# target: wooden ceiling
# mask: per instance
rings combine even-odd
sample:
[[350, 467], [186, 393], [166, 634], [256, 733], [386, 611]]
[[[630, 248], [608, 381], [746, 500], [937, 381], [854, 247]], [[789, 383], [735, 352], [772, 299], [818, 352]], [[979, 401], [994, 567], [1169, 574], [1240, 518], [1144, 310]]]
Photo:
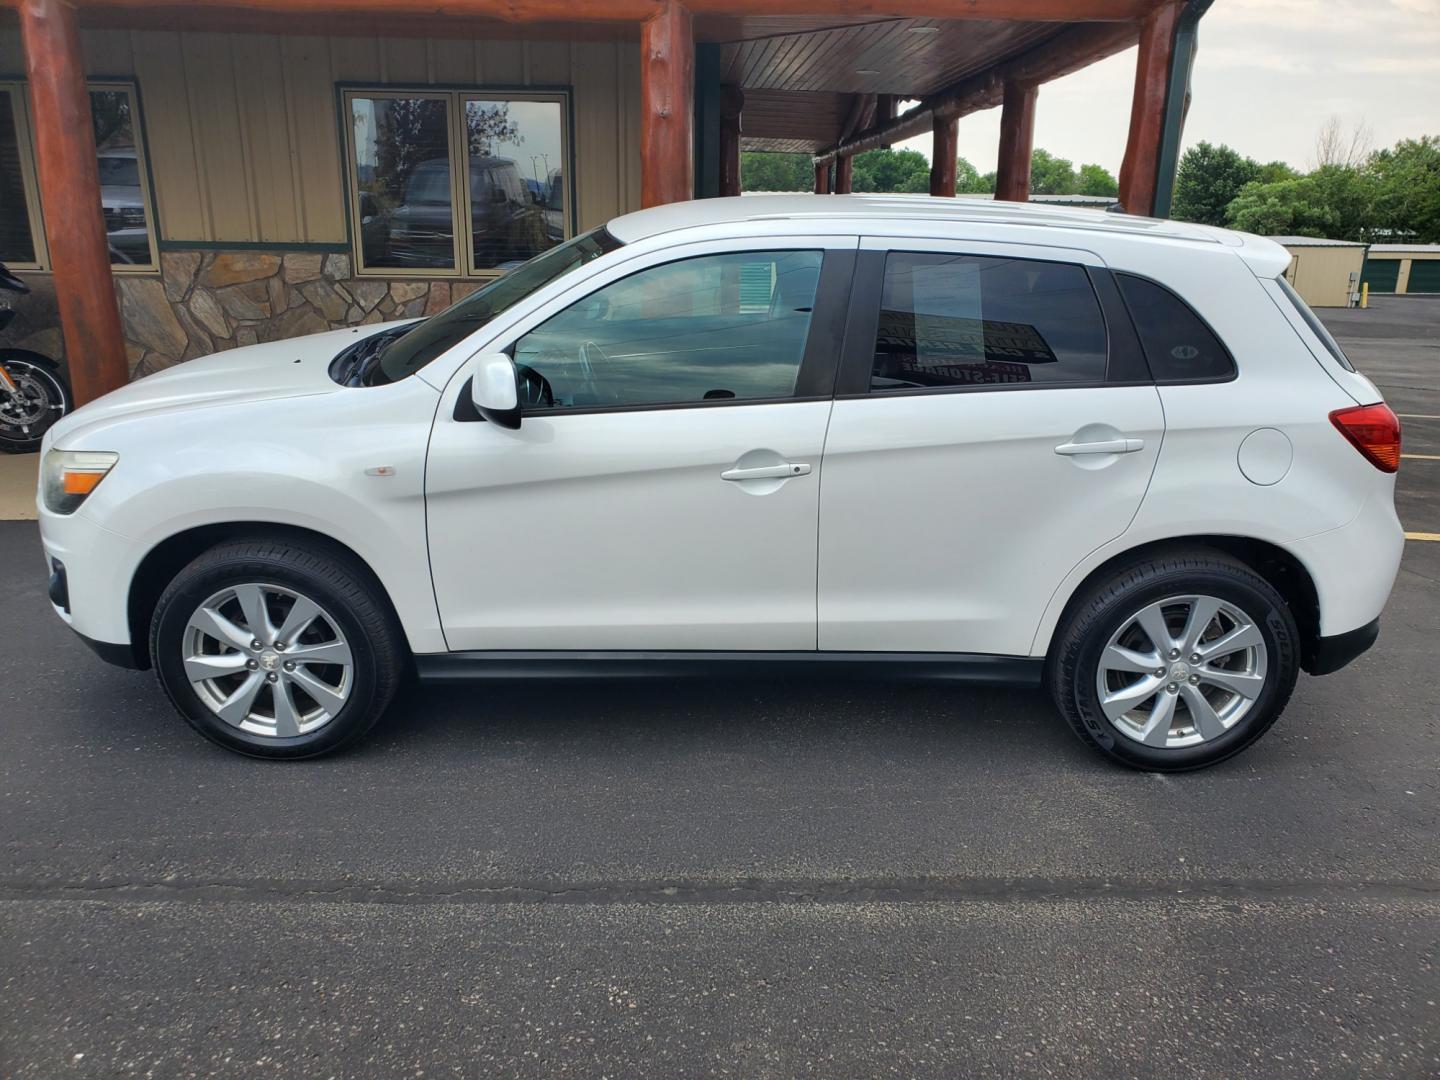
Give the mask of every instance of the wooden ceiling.
[[747, 98], [742, 120], [743, 145], [747, 148], [812, 153], [837, 141], [854, 101], [852, 94], [892, 94], [902, 99], [924, 97], [1030, 49], [1063, 30], [1066, 24], [995, 20], [863, 19], [845, 25], [802, 28], [782, 25], [796, 20], [757, 18], [743, 20], [744, 37], [727, 40], [722, 46], [722, 82], [742, 86]]
[[[837, 142], [855, 105], [855, 95], [890, 94], [905, 99], [924, 97], [1033, 48], [1075, 23], [975, 18], [946, 19], [898, 18], [880, 15], [733, 15], [697, 13], [694, 24], [697, 40], [720, 46], [721, 81], [745, 90], [742, 139], [747, 148], [811, 153]], [[191, 6], [81, 6], [82, 23], [89, 26], [281, 33], [353, 33], [361, 35], [638, 40], [638, 27], [632, 22], [518, 22], [440, 13], [441, 6], [404, 15], [357, 11], [339, 19], [301, 9], [287, 13], [245, 4], [245, 0], [215, 0]]]

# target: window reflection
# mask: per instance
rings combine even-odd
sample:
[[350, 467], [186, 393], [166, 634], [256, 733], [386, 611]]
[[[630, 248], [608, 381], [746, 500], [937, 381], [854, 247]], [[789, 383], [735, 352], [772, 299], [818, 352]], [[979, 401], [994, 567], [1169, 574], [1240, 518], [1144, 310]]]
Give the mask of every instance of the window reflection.
[[354, 97], [351, 106], [362, 264], [367, 267], [439, 269], [454, 269], [454, 230], [447, 99]]
[[1029, 260], [939, 254], [895, 253], [887, 256], [871, 386], [873, 391], [968, 385], [1097, 382], [1105, 378], [1106, 334], [1098, 302], [1085, 270], [1077, 265]]
[[112, 264], [130, 264], [149, 265], [152, 261], [147, 207], [141, 177], [141, 166], [136, 143], [132, 97], [127, 89], [92, 89], [90, 93], [91, 113], [97, 152], [101, 198]]
[[554, 101], [506, 100], [466, 100], [465, 106], [474, 270], [508, 269], [565, 240], [561, 103]]

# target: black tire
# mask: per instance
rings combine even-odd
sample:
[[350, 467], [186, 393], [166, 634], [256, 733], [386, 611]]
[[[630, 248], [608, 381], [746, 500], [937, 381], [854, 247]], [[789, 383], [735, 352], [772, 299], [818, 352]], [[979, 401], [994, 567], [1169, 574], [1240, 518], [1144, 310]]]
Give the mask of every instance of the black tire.
[[[1110, 759], [1136, 769], [1160, 772], [1188, 771], [1215, 764], [1247, 748], [1272, 725], [1289, 701], [1299, 669], [1299, 635], [1294, 617], [1283, 597], [1271, 584], [1246, 565], [1217, 550], [1206, 548], [1172, 549], [1152, 558], [1127, 564], [1090, 588], [1071, 604], [1056, 634], [1047, 668], [1048, 685], [1056, 705], [1082, 741]], [[1207, 594], [1237, 606], [1261, 631], [1267, 651], [1266, 683], [1252, 705], [1221, 737], [1189, 747], [1148, 747], [1117, 731], [1100, 708], [1096, 680], [1102, 650], [1122, 625], [1147, 604], [1186, 594]]]
[[[74, 408], [71, 392], [55, 362], [40, 354], [21, 349], [0, 349], [0, 362], [25, 395], [26, 401], [43, 410], [43, 415], [30, 419], [31, 407], [26, 407], [27, 420], [23, 424], [15, 420], [12, 413], [0, 408], [0, 451], [12, 453], [29, 453], [38, 450], [47, 431]], [[0, 396], [0, 403], [9, 400], [7, 396]]]
[[[222, 543], [198, 556], [175, 577], [160, 597], [150, 624], [151, 659], [163, 689], [192, 727], [215, 743], [242, 754], [267, 759], [302, 759], [332, 752], [364, 735], [384, 713], [399, 686], [409, 656], [401, 629], [384, 595], [365, 567], [346, 552], [320, 542], [288, 537], [267, 539], [262, 537]], [[203, 702], [186, 676], [183, 651], [186, 626], [198, 607], [221, 589], [254, 581], [291, 590], [318, 603], [343, 634], [353, 658], [352, 684], [346, 702], [328, 722], [312, 731], [285, 738], [250, 733], [225, 722]]]

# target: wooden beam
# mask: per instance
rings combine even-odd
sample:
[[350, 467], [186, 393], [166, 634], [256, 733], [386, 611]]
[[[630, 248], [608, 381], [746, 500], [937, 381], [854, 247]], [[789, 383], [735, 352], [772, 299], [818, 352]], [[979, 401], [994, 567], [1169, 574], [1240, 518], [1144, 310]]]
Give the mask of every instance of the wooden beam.
[[1023, 83], [1007, 78], [1004, 87], [995, 193], [996, 200], [1028, 201], [1030, 187], [1034, 121], [1038, 87], [1032, 83]]
[[[451, 17], [484, 17], [519, 23], [582, 21], [605, 22], [641, 22], [664, 11], [668, 0], [79, 0], [85, 8], [182, 9], [223, 9], [294, 14], [321, 13], [335, 15], [424, 14]], [[694, 14], [729, 16], [807, 16], [828, 15], [1067, 22], [1086, 21], [1128, 21], [1140, 18], [1155, 5], [1152, 0], [910, 0], [693, 0], [688, 6]]]
[[823, 164], [817, 163], [814, 168], [814, 194], [830, 194], [830, 166], [828, 162]]
[[954, 197], [956, 193], [957, 137], [958, 119], [946, 118], [936, 115], [933, 122], [933, 137], [930, 179], [930, 192], [931, 196]]
[[890, 121], [879, 120], [875, 125], [821, 151], [814, 160], [833, 160], [839, 152], [853, 153], [884, 146], [923, 134], [937, 115], [955, 118], [1002, 104], [1004, 80], [1009, 79], [1037, 85], [1079, 70], [1135, 44], [1140, 30], [1137, 23], [1105, 23], [1068, 28], [1027, 52], [988, 71], [963, 80], [923, 100], [913, 108]]
[[741, 192], [740, 155], [744, 94], [739, 86], [726, 85], [721, 88], [720, 114], [719, 177], [719, 196], [738, 196]]
[[694, 191], [694, 46], [691, 15], [682, 4], [670, 2], [641, 25], [641, 203], [645, 207], [692, 199]]
[[848, 155], [838, 158], [835, 164], [835, 194], [848, 194], [852, 193], [853, 173], [853, 156]]
[[103, 215], [92, 118], [75, 9], [60, 0], [22, 0], [19, 15], [30, 94], [36, 117], [34, 132], [39, 192], [47, 228], [48, 245], [72, 391], [81, 405], [127, 383], [129, 373]]
[[1128, 213], [1146, 216], [1153, 214], [1170, 69], [1175, 33], [1181, 7], [1181, 0], [1168, 0], [1143, 20], [1140, 30], [1135, 80], [1127, 144], [1119, 175], [1119, 201]]

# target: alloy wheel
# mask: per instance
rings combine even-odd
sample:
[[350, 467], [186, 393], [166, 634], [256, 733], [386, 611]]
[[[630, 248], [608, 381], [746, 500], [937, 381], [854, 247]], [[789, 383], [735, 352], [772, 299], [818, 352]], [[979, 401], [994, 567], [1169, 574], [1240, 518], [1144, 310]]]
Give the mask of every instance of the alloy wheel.
[[222, 722], [256, 735], [284, 738], [308, 734], [332, 721], [346, 703], [354, 684], [354, 656], [337, 622], [320, 605], [296, 591], [271, 584], [249, 583], [226, 587], [203, 602], [190, 617], [182, 640], [184, 671], [198, 697]]
[[1110, 724], [1126, 738], [1152, 748], [1183, 748], [1212, 741], [1226, 734], [1253, 708], [1265, 685], [1268, 656], [1264, 638], [1255, 621], [1233, 603], [1208, 595], [1180, 595], [1149, 604], [1122, 621], [1101, 652], [1095, 681], [1099, 705]]

